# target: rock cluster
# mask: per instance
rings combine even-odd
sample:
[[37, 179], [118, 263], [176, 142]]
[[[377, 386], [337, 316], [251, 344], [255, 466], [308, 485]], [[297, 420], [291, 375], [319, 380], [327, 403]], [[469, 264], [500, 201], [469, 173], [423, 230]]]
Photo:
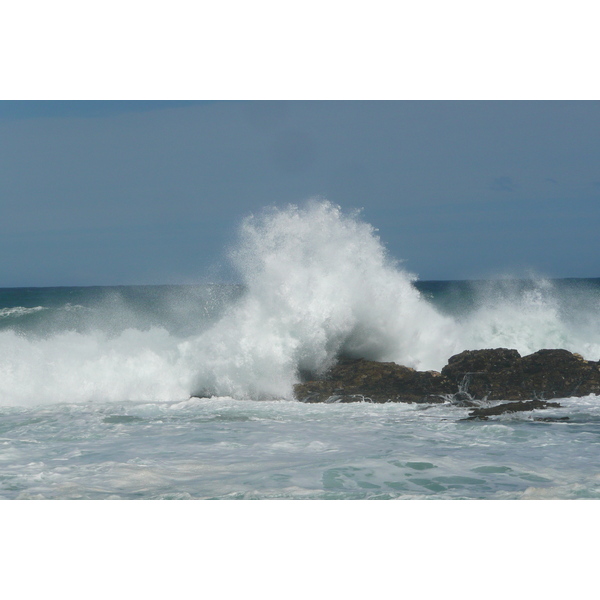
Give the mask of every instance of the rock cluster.
[[[493, 414], [553, 406], [545, 401], [554, 398], [600, 394], [600, 363], [584, 360], [581, 356], [561, 349], [539, 351], [523, 357], [515, 350], [501, 348], [484, 350], [466, 351], [451, 357], [440, 373], [433, 371], [422, 372], [393, 363], [382, 363], [360, 359], [342, 359], [321, 378], [297, 384], [294, 389], [296, 398], [304, 402], [354, 402], [358, 401], [385, 402], [433, 403], [451, 400], [456, 404], [466, 406], [478, 406], [477, 400], [489, 400], [519, 401], [511, 406], [488, 413]], [[477, 409], [470, 415], [486, 419], [487, 414], [473, 414], [485, 409]]]
[[411, 368], [388, 362], [383, 363], [361, 359], [342, 359], [322, 378], [295, 385], [294, 392], [296, 398], [304, 402], [347, 402], [368, 401], [380, 403], [389, 402], [429, 403], [444, 402], [444, 396], [456, 392], [456, 386], [449, 379], [434, 371], [421, 372]]
[[489, 350], [466, 351], [450, 358], [447, 365], [442, 369], [442, 375], [469, 393], [472, 397], [490, 400], [515, 400], [546, 399], [586, 395], [600, 393], [600, 363], [585, 360], [579, 355], [562, 349], [540, 350], [523, 358], [516, 350], [496, 349]]

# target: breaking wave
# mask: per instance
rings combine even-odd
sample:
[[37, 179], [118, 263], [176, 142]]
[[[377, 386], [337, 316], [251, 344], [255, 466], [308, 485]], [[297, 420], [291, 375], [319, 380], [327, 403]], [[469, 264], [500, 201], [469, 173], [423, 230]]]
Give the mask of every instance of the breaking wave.
[[28, 307], [16, 306], [18, 307], [0, 308], [0, 319], [6, 319], [23, 317], [23, 316], [36, 313], [43, 310], [46, 310], [46, 307], [41, 306], [33, 307]]
[[[246, 398], [292, 398], [292, 387], [304, 374], [324, 372], [340, 355], [395, 362], [419, 369], [440, 369], [451, 355], [466, 349], [508, 347], [526, 354], [542, 348], [563, 348], [581, 353], [586, 359], [600, 360], [600, 328], [597, 317], [600, 301], [597, 289], [567, 291], [546, 280], [463, 283], [462, 296], [449, 302], [456, 291], [451, 285], [436, 297], [420, 291], [416, 277], [388, 255], [374, 228], [355, 213], [345, 214], [339, 207], [326, 201], [312, 201], [301, 207], [274, 208], [243, 220], [238, 241], [229, 255], [244, 287], [244, 293], [226, 296], [223, 306], [208, 320], [198, 308], [183, 311], [181, 302], [164, 302], [164, 323], [154, 314], [145, 327], [143, 316], [130, 307], [126, 310], [136, 318], [114, 319], [111, 332], [95, 326], [85, 330], [64, 329], [41, 336], [9, 329], [0, 330], [0, 404], [23, 404], [93, 400], [180, 400], [191, 393]], [[179, 327], [169, 326], [176, 311]]]

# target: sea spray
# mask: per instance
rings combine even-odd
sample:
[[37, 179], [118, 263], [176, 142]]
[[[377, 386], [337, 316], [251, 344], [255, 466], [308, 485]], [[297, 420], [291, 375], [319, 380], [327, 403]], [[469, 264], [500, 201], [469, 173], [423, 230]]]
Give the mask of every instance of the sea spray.
[[245, 296], [215, 327], [196, 341], [196, 359], [200, 367], [196, 387], [219, 395], [291, 397], [292, 386], [302, 372], [322, 373], [340, 355], [396, 362], [420, 369], [437, 367], [457, 349], [458, 326], [452, 319], [442, 315], [423, 299], [412, 283], [414, 276], [402, 270], [387, 254], [373, 227], [362, 221], [356, 213], [344, 215], [339, 207], [325, 201], [311, 201], [303, 208], [270, 209], [261, 215], [247, 218], [242, 224], [239, 244], [232, 253], [232, 260], [248, 290]]
[[[28, 288], [18, 293], [17, 301], [35, 304], [41, 300], [47, 306], [21, 307], [17, 310], [7, 309], [0, 323], [0, 405], [32, 405], [53, 403], [91, 401], [174, 401], [189, 398], [190, 382], [194, 372], [186, 361], [186, 339], [194, 338], [217, 321], [233, 299], [240, 295], [239, 286], [206, 286], [143, 286], [95, 288]], [[4, 297], [15, 296], [19, 290], [6, 290]]]
[[292, 386], [303, 377], [322, 373], [342, 355], [394, 362], [422, 370], [440, 370], [451, 355], [466, 349], [504, 347], [517, 349], [522, 355], [544, 348], [561, 348], [580, 353], [588, 360], [600, 360], [600, 287], [592, 279], [585, 284], [545, 280], [472, 282], [419, 282], [387, 253], [373, 226], [363, 221], [359, 213], [346, 213], [328, 201], [313, 201], [303, 205], [268, 210], [244, 220], [230, 258], [239, 275], [240, 286], [162, 286], [107, 288], [36, 288], [0, 291], [0, 405], [31, 405], [58, 402], [181, 401], [193, 394], [251, 399], [292, 398]]
[[581, 284], [577, 285], [565, 282], [561, 285], [541, 277], [532, 277], [527, 280], [503, 279], [471, 284], [471, 295], [473, 306], [469, 312], [457, 318], [457, 322], [461, 324], [460, 343], [464, 349], [474, 349], [503, 347], [517, 349], [523, 356], [541, 349], [560, 348], [579, 353], [589, 360], [600, 360], [600, 321], [598, 317], [600, 305], [600, 297], [597, 290]]
[[97, 401], [148, 401], [181, 399], [188, 396], [188, 374], [182, 371], [181, 355], [178, 350], [178, 343], [164, 328], [152, 328], [148, 330], [127, 329], [114, 337], [100, 331], [85, 333], [70, 331], [55, 334], [46, 338], [27, 338], [10, 331], [0, 331], [0, 405], [31, 405], [66, 402]]

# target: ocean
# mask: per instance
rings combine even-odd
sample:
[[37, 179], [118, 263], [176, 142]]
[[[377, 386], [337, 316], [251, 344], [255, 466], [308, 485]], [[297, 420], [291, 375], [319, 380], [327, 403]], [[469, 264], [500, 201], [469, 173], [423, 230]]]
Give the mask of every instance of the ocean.
[[561, 407], [545, 410], [541, 417], [570, 417], [565, 421], [539, 421], [533, 413], [504, 414], [486, 421], [462, 421], [470, 409], [444, 404], [304, 404], [293, 399], [293, 386], [305, 372], [324, 373], [341, 355], [394, 362], [422, 370], [440, 370], [451, 356], [466, 349], [515, 347], [523, 356], [543, 348], [563, 348], [600, 361], [600, 279], [503, 278], [478, 281], [420, 281], [387, 253], [374, 227], [324, 200], [299, 208], [275, 209], [245, 220], [230, 257], [239, 279], [234, 283], [142, 286], [27, 288], [0, 288], [0, 499], [569, 499], [600, 498], [600, 397], [560, 398]]

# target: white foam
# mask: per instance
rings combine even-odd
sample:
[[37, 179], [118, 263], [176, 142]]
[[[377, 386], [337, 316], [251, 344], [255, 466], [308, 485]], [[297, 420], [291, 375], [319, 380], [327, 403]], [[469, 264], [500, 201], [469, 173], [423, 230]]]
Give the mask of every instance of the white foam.
[[193, 355], [199, 367], [197, 385], [223, 395], [280, 396], [289, 397], [299, 370], [321, 371], [331, 364], [339, 353], [381, 360], [388, 360], [419, 368], [430, 368], [439, 364], [454, 351], [458, 328], [456, 323], [435, 311], [412, 285], [413, 276], [399, 268], [387, 255], [373, 227], [361, 221], [356, 214], [344, 215], [340, 208], [325, 201], [315, 201], [302, 208], [291, 206], [284, 210], [273, 209], [260, 216], [246, 219], [241, 228], [240, 242], [231, 256], [248, 290], [246, 296], [218, 323], [197, 341]]
[[36, 313], [47, 309], [43, 306], [31, 307], [24, 307], [18, 306], [16, 307], [12, 307], [4, 308], [0, 309], [0, 319], [5, 318], [11, 318], [20, 317], [29, 314]]
[[462, 320], [461, 345], [466, 349], [507, 347], [517, 349], [523, 356], [544, 348], [560, 348], [579, 353], [589, 360], [600, 360], [600, 324], [596, 318], [598, 299], [591, 296], [572, 311], [572, 298], [562, 298], [553, 283], [540, 277], [532, 281], [531, 289], [519, 290], [514, 282], [508, 281], [491, 283], [488, 289], [480, 292], [477, 309]]
[[34, 405], [42, 403], [73, 402], [83, 401], [168, 400], [185, 399], [189, 383], [185, 373], [178, 366], [180, 357], [176, 341], [164, 329], [156, 328], [148, 331], [126, 330], [116, 337], [109, 337], [101, 332], [83, 334], [72, 331], [54, 335], [45, 339], [30, 339], [10, 331], [0, 332], [0, 405]]
[[552, 283], [540, 278], [524, 289], [509, 282], [496, 282], [480, 294], [474, 311], [458, 319], [443, 315], [424, 299], [413, 285], [414, 277], [388, 256], [373, 227], [361, 220], [358, 214], [344, 215], [340, 208], [326, 201], [312, 201], [303, 208], [274, 209], [244, 221], [238, 246], [232, 253], [233, 260], [248, 290], [247, 295], [214, 327], [197, 341], [190, 354], [199, 366], [196, 385], [222, 395], [245, 396], [291, 396], [291, 388], [301, 370], [323, 372], [340, 353], [376, 360], [392, 361], [419, 369], [441, 369], [451, 355], [466, 349], [502, 347], [515, 348], [523, 355], [545, 348], [563, 348], [583, 354], [588, 359], [600, 359], [600, 326], [596, 318], [598, 297], [583, 299], [575, 312], [570, 310], [570, 300], [560, 302]]
[[[313, 201], [302, 207], [292, 206], [266, 211], [243, 221], [238, 242], [230, 256], [247, 291], [209, 328], [193, 323], [178, 336], [161, 327], [104, 332], [99, 330], [65, 331], [40, 337], [0, 331], [0, 404], [20, 404], [116, 400], [157, 401], [183, 401], [193, 392], [240, 398], [290, 398], [301, 371], [324, 372], [340, 354], [402, 364], [419, 369], [441, 369], [451, 355], [466, 349], [508, 347], [525, 354], [544, 348], [562, 348], [581, 353], [587, 359], [600, 359], [600, 325], [597, 319], [598, 297], [581, 298], [575, 309], [568, 301], [561, 301], [551, 283], [541, 280], [526, 290], [496, 285], [480, 295], [475, 309], [459, 318], [442, 314], [413, 287], [414, 276], [389, 257], [374, 228], [354, 213], [348, 214], [327, 201]], [[139, 323], [130, 312], [123, 312], [122, 321]], [[3, 309], [5, 311], [36, 311], [44, 307]], [[113, 311], [126, 310], [115, 302]], [[66, 305], [74, 310], [82, 310], [81, 305]]]

